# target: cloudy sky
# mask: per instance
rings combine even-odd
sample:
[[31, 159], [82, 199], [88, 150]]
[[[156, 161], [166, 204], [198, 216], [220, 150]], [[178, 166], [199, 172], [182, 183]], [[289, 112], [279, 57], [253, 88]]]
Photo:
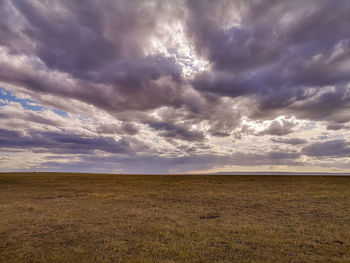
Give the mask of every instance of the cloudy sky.
[[243, 171], [350, 172], [350, 0], [306, 0], [302, 1], [260, 0], [233, 0], [229, 1], [193, 0], [150, 1], [142, 0], [92, 0], [82, 1], [60, 0], [28, 0], [24, 1], [0, 0], [0, 171], [68, 171], [122, 173], [165, 173]]

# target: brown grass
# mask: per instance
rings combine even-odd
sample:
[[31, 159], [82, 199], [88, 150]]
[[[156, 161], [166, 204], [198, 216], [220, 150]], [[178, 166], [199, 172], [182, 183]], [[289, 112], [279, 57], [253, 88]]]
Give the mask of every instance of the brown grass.
[[350, 262], [350, 177], [255, 176], [210, 176], [186, 175], [182, 176], [130, 175], [37, 174], [0, 174], [0, 262]]

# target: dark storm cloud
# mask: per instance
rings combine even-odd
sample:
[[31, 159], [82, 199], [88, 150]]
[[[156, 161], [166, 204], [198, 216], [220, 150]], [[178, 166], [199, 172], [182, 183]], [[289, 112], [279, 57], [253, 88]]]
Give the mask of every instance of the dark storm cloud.
[[[237, 25], [226, 29], [221, 23], [228, 14], [227, 7], [229, 1], [214, 2], [210, 1], [195, 1], [188, 1], [190, 15], [188, 21], [188, 31], [196, 46], [199, 53], [208, 58], [212, 64], [213, 70], [199, 74], [193, 81], [194, 87], [198, 90], [230, 97], [245, 96], [251, 96], [258, 105], [259, 114], [255, 113], [255, 117], [264, 117], [264, 112], [283, 109], [290, 114], [297, 113], [301, 118], [318, 119], [331, 116], [336, 112], [345, 108], [349, 108], [349, 94], [343, 93], [350, 88], [341, 86], [350, 82], [348, 67], [350, 60], [350, 21], [348, 17], [350, 10], [350, 2], [346, 0], [335, 1], [317, 0], [304, 1], [302, 6], [299, 2], [287, 1], [236, 1], [236, 7], [241, 13], [241, 20]], [[314, 96], [327, 85], [336, 85], [336, 90], [322, 94], [318, 99], [309, 104], [298, 106], [296, 102], [302, 102]], [[350, 116], [343, 117], [348, 121]]]
[[[3, 118], [3, 120], [8, 120], [12, 121], [12, 128], [16, 128], [14, 127], [16, 123], [16, 121], [23, 129], [23, 120], [27, 123], [33, 122], [35, 123], [44, 124], [42, 125], [56, 126], [60, 125], [60, 122], [56, 120], [57, 121], [47, 118], [48, 117], [42, 115], [36, 114], [33, 112], [28, 111], [26, 112], [22, 111], [12, 112], [1, 112], [0, 110], [0, 118]], [[19, 120], [22, 122], [18, 122]]]
[[96, 129], [97, 132], [103, 134], [116, 134], [121, 135], [125, 134], [130, 135], [135, 135], [139, 133], [139, 128], [132, 123], [124, 123], [121, 125], [114, 124], [108, 123], [104, 123], [97, 126]]
[[260, 133], [260, 135], [275, 135], [279, 136], [286, 135], [293, 132], [293, 129], [295, 125], [295, 123], [285, 120], [281, 120], [283, 121], [275, 121], [270, 124], [267, 128]]
[[[28, 1], [16, 1], [9, 3], [3, 0], [3, 6], [13, 6], [13, 12], [20, 13], [25, 23], [21, 37], [27, 37], [36, 43], [34, 47], [28, 46], [28, 52], [32, 52], [36, 55], [51, 69], [67, 72], [78, 78], [91, 78], [108, 68], [117, 60], [125, 58], [138, 58], [142, 56], [142, 46], [139, 42], [143, 40], [155, 27], [154, 13], [162, 11], [162, 4], [147, 5], [139, 1], [84, 1], [83, 5], [79, 2], [65, 0], [61, 1], [40, 2]], [[13, 26], [7, 24], [8, 31], [16, 31]]]
[[182, 125], [177, 125], [169, 122], [149, 121], [147, 125], [156, 130], [160, 131], [161, 136], [176, 139], [180, 139], [188, 141], [200, 141], [204, 139], [204, 137], [203, 132], [197, 131], [191, 131], [189, 128]]
[[[23, 1], [12, 2], [3, 0], [0, 4], [6, 14], [1, 31], [12, 36], [7, 38], [1, 37], [1, 43], [13, 54], [24, 54], [29, 57], [38, 58], [28, 61], [27, 67], [19, 67], [6, 63], [0, 63], [0, 80], [12, 84], [27, 88], [32, 91], [72, 98], [94, 105], [112, 112], [131, 109], [136, 110], [143, 110], [152, 109], [165, 105], [177, 107], [182, 104], [181, 91], [181, 69], [173, 59], [164, 57], [158, 54], [150, 55], [144, 54], [144, 49], [148, 44], [151, 33], [155, 33], [158, 23], [156, 14], [162, 13], [169, 6], [158, 2], [128, 1], [87, 1], [83, 4], [72, 1], [54, 1], [46, 2]], [[63, 77], [52, 76], [47, 73], [55, 71], [65, 73], [73, 79], [73, 83], [68, 81]], [[16, 17], [21, 18], [19, 24], [11, 24]], [[13, 43], [22, 43], [21, 49], [17, 49]]]
[[0, 129], [0, 149], [10, 149], [14, 148], [19, 149], [30, 149], [34, 152], [63, 153], [78, 154], [91, 154], [95, 150], [100, 150], [110, 153], [133, 154], [141, 145], [144, 151], [146, 146], [134, 139], [130, 141], [129, 139], [123, 138], [117, 141], [110, 137], [91, 137], [73, 134], [58, 133], [50, 132], [31, 132], [28, 134], [23, 134], [19, 132]]
[[302, 153], [308, 156], [317, 157], [349, 157], [350, 155], [350, 143], [344, 140], [331, 140], [333, 141], [320, 142], [314, 143], [309, 146], [307, 146], [302, 149]]
[[[198, 50], [211, 60], [215, 68], [237, 72], [245, 71], [275, 62], [287, 55], [295, 55], [294, 50], [300, 55], [315, 55], [320, 51], [327, 51], [341, 40], [346, 40], [349, 35], [348, 28], [350, 24], [347, 18], [350, 4], [347, 0], [332, 1], [324, 0], [308, 0], [301, 6], [299, 2], [266, 0], [260, 1], [235, 1], [236, 6], [230, 6], [230, 1], [221, 1], [217, 2], [197, 0], [188, 0], [188, 6], [191, 14], [188, 22], [190, 33], [194, 35]], [[240, 24], [227, 29], [220, 26], [220, 20], [234, 10], [223, 10], [227, 7], [232, 8], [241, 8], [242, 12]]]
[[[86, 80], [76, 80], [73, 84], [68, 82], [64, 79], [56, 79], [45, 72], [35, 71], [28, 68], [18, 68], [11, 65], [0, 63], [0, 80], [15, 85], [19, 85], [35, 92], [39, 92], [45, 94], [51, 94], [74, 99], [88, 103], [112, 112], [127, 110], [144, 110], [153, 109], [165, 105], [173, 106], [177, 107], [181, 105], [181, 88], [177, 82], [172, 76], [172, 72], [166, 71], [174, 69], [179, 74], [177, 67], [170, 59], [159, 57], [148, 57], [137, 61], [131, 62], [127, 62], [125, 67], [118, 64], [119, 70], [115, 69], [117, 73], [114, 72], [113, 80], [110, 83], [106, 77], [106, 83], [100, 84], [93, 83]], [[159, 62], [145, 62], [145, 60]]]
[[134, 124], [130, 123], [123, 123], [123, 125], [121, 127], [121, 131], [125, 133], [125, 134], [132, 135], [136, 135], [139, 131], [139, 130]]
[[[272, 112], [284, 109], [287, 114], [294, 112], [302, 118], [318, 119], [322, 116], [328, 117], [349, 106], [349, 94], [343, 94], [349, 88], [340, 85], [350, 80], [347, 68], [350, 56], [350, 22], [347, 18], [350, 8], [349, 1], [308, 0], [302, 5], [289, 1], [186, 1], [177, 3], [154, 1], [87, 1], [82, 4], [66, 0], [45, 2], [1, 0], [0, 4], [2, 17], [0, 28], [2, 36], [1, 43], [12, 54], [23, 54], [34, 59], [28, 60], [28, 67], [19, 68], [7, 63], [0, 64], [0, 81], [24, 87], [35, 92], [76, 99], [96, 106], [111, 112], [130, 110], [142, 111], [167, 106], [178, 108], [184, 106], [190, 111], [203, 116], [196, 116], [199, 120], [211, 118], [202, 111], [204, 107], [192, 102], [187, 98], [185, 82], [181, 74], [181, 69], [174, 59], [165, 57], [161, 54], [147, 55], [144, 50], [150, 45], [151, 36], [159, 34], [159, 29], [164, 22], [176, 19], [186, 23], [186, 29], [199, 54], [210, 60], [213, 69], [196, 75], [192, 83], [194, 88], [202, 93], [203, 98], [208, 98], [207, 92], [221, 96], [251, 96], [257, 104], [257, 112], [252, 113], [252, 117], [262, 118], [267, 111]], [[327, 85], [337, 85], [336, 91], [324, 94], [315, 101], [300, 105], [295, 102], [303, 102], [317, 94], [319, 89]], [[229, 136], [233, 127], [222, 127], [222, 121], [209, 132], [216, 136]], [[46, 73], [56, 71], [64, 73], [73, 79], [73, 84], [64, 79], [58, 79]], [[213, 101], [206, 100], [207, 107], [217, 107]], [[183, 9], [188, 11], [186, 20], [181, 14]], [[239, 19], [234, 20], [234, 12], [239, 12]], [[342, 116], [341, 121], [348, 121], [350, 116]], [[326, 102], [328, 107], [321, 111]], [[315, 87], [317, 91], [308, 91]], [[233, 20], [237, 24], [230, 25]]]
[[297, 138], [293, 138], [285, 139], [279, 138], [277, 139], [273, 138], [270, 140], [276, 143], [279, 143], [293, 145], [297, 145], [306, 144], [307, 142], [308, 141], [303, 139]]
[[301, 153], [287, 152], [273, 151], [275, 152], [271, 152], [267, 155], [269, 159], [274, 160], [296, 159], [299, 158], [300, 154]]
[[331, 124], [327, 126], [327, 130], [339, 130], [344, 128], [345, 126], [341, 124]]

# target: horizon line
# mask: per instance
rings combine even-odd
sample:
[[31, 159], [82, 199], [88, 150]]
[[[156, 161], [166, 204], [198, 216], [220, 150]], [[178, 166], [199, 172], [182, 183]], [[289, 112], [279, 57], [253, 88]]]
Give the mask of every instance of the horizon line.
[[276, 171], [272, 172], [261, 171], [249, 172], [226, 172], [204, 173], [107, 173], [95, 172], [97, 173], [89, 172], [82, 172], [60, 171], [14, 171], [1, 171], [0, 174], [21, 174], [19, 173], [28, 174], [42, 174], [46, 173], [63, 174], [85, 174], [108, 175], [253, 175], [270, 176], [268, 175], [277, 176], [350, 176], [350, 173], [344, 172], [345, 173], [339, 172], [284, 172], [280, 172]]

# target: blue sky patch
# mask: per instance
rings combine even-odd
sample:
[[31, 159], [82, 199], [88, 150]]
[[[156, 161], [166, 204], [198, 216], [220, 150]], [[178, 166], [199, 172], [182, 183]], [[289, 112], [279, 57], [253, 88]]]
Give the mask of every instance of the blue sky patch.
[[52, 111], [61, 116], [66, 118], [67, 116], [68, 118], [68, 115], [65, 111], [54, 109], [52, 109]]
[[[23, 108], [26, 109], [34, 111], [41, 111], [45, 109], [46, 107], [40, 105], [36, 102], [32, 100], [28, 99], [23, 99], [19, 98], [14, 95], [8, 90], [4, 88], [0, 87], [0, 99], [4, 100], [6, 102], [15, 102], [20, 103]], [[50, 109], [54, 112], [59, 115], [63, 117], [68, 117], [67, 113], [61, 110], [55, 109]], [[0, 102], [0, 106], [5, 106], [6, 104], [2, 102]]]
[[[22, 99], [15, 96], [9, 91], [7, 89], [0, 87], [0, 99], [4, 100], [8, 102], [16, 102], [21, 104], [23, 108], [35, 111], [40, 111], [44, 109], [44, 107], [39, 105], [34, 101], [29, 99]], [[2, 106], [4, 106], [3, 104]], [[34, 104], [36, 105], [33, 105]]]

